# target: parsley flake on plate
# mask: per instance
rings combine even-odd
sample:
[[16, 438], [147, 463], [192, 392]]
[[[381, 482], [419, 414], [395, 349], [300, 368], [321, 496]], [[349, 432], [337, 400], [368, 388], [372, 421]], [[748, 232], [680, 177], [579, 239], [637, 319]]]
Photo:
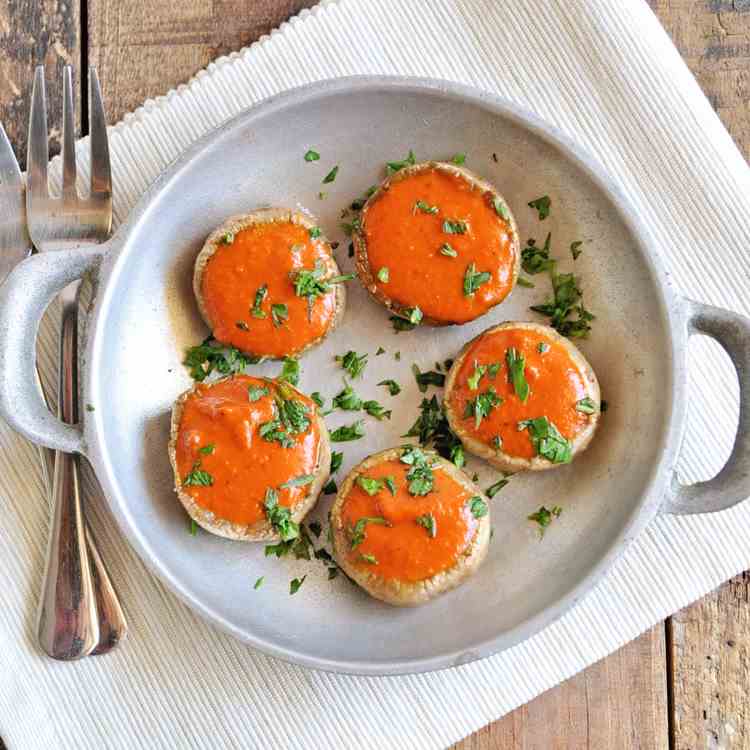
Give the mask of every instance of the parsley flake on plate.
[[473, 516], [478, 519], [487, 515], [489, 511], [487, 504], [480, 496], [473, 496], [469, 501], [469, 509]]
[[304, 156], [304, 161], [309, 162], [318, 161], [320, 158], [320, 154], [316, 150], [312, 149], [308, 149]]
[[540, 540], [543, 537], [547, 528], [554, 518], [558, 518], [562, 512], [562, 508], [557, 505], [548, 510], [543, 504], [537, 511], [527, 516], [528, 520], [535, 522], [539, 527]]
[[330, 433], [330, 439], [334, 442], [344, 442], [357, 440], [364, 436], [365, 433], [362, 420], [358, 420], [350, 425], [341, 426]]
[[408, 155], [405, 159], [398, 161], [391, 161], [386, 163], [386, 171], [388, 175], [392, 174], [399, 171], [405, 167], [414, 165], [416, 162], [416, 158], [412, 150], [410, 148]]
[[544, 220], [549, 216], [551, 204], [551, 200], [547, 194], [529, 202], [528, 206], [538, 212], [538, 217], [540, 221]]
[[335, 180], [339, 170], [339, 165], [335, 165], [323, 179], [321, 183], [326, 184], [332, 183]]
[[401, 391], [401, 387], [395, 380], [391, 379], [381, 381], [376, 385], [387, 387], [388, 391], [391, 396], [397, 396]]
[[362, 373], [366, 367], [368, 355], [367, 353], [361, 355], [350, 349], [345, 355], [338, 355], [334, 358], [341, 366], [354, 379], [358, 378]]
[[421, 372], [420, 369], [415, 362], [412, 366], [412, 370], [419, 389], [421, 393], [425, 393], [430, 385], [437, 387], [443, 387], [445, 383], [445, 375], [442, 373], [431, 371]]

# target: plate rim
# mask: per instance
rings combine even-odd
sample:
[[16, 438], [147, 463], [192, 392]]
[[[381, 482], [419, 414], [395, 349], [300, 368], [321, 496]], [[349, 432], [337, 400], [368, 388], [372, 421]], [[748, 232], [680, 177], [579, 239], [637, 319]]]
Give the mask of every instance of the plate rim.
[[682, 303], [663, 264], [654, 239], [622, 190], [594, 156], [560, 129], [509, 99], [465, 84], [439, 79], [405, 76], [361, 75], [322, 80], [282, 92], [257, 102], [197, 139], [175, 158], [147, 188], [110, 241], [99, 274], [94, 308], [86, 322], [86, 349], [84, 383], [84, 403], [101, 389], [98, 363], [117, 278], [129, 256], [129, 237], [157, 200], [195, 157], [219, 145], [224, 137], [260, 117], [318, 98], [350, 92], [391, 92], [440, 95], [487, 109], [542, 138], [575, 163], [608, 198], [633, 238], [658, 291], [658, 304], [669, 342], [670, 398], [661, 437], [661, 458], [651, 466], [645, 490], [611, 544], [587, 573], [537, 614], [509, 630], [463, 649], [420, 658], [396, 658], [377, 661], [327, 658], [308, 654], [298, 648], [281, 646], [238, 627], [185, 589], [180, 581], [163, 567], [157, 550], [141, 534], [138, 524], [117, 489], [112, 464], [103, 449], [101, 414], [88, 414], [83, 425], [88, 455], [103, 486], [107, 504], [122, 533], [147, 568], [196, 613], [225, 632], [266, 655], [312, 669], [365, 676], [383, 676], [430, 672], [465, 664], [499, 653], [533, 636], [565, 615], [601, 581], [630, 543], [658, 513], [684, 431], [685, 417], [686, 361], [683, 353], [686, 336]]

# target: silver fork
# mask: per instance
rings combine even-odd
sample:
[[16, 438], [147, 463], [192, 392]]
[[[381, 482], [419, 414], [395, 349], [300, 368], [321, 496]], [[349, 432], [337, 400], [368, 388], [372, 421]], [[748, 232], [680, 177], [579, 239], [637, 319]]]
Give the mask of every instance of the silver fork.
[[[74, 659], [111, 650], [126, 634], [126, 625], [123, 613], [92, 539], [86, 545], [87, 527], [84, 521], [80, 474], [80, 456], [59, 453], [55, 455], [52, 485], [53, 517], [38, 618], [38, 638], [41, 646], [50, 656], [60, 659]], [[110, 232], [112, 213], [111, 178], [106, 125], [98, 80], [92, 69], [89, 79], [91, 170], [90, 195], [86, 198], [79, 197], [76, 186], [76, 172], [72, 70], [68, 65], [63, 72], [63, 182], [61, 198], [49, 197], [47, 176], [48, 148], [44, 69], [40, 66], [35, 71], [28, 142], [26, 208], [29, 233], [36, 248], [42, 253], [104, 241]], [[61, 328], [58, 414], [65, 422], [74, 423], [79, 419], [77, 357], [78, 299], [79, 281], [59, 294], [63, 309]]]

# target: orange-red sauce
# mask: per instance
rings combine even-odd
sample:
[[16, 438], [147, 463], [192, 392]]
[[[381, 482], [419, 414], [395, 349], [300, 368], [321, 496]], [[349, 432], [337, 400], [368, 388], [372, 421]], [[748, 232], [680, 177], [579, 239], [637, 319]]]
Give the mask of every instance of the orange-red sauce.
[[[221, 342], [231, 344], [244, 351], [263, 356], [280, 357], [297, 353], [307, 345], [323, 336], [335, 317], [335, 293], [333, 289], [317, 297], [309, 315], [307, 298], [297, 296], [291, 279], [300, 270], [314, 270], [316, 262], [328, 264], [331, 258], [330, 247], [320, 239], [311, 239], [307, 228], [288, 222], [270, 222], [247, 228], [237, 233], [230, 244], [221, 244], [206, 265], [202, 279], [202, 290], [205, 306], [213, 326], [213, 336]], [[272, 314], [271, 304], [286, 304], [289, 317], [279, 325], [275, 324]], [[257, 290], [267, 285], [267, 293], [260, 308], [266, 317], [257, 317], [252, 314]]]
[[[368, 523], [365, 528], [365, 540], [353, 550], [349, 543], [345, 552], [352, 564], [388, 579], [398, 579], [413, 582], [429, 578], [451, 567], [470, 542], [476, 531], [478, 522], [472, 515], [467, 504], [473, 495], [439, 468], [434, 466], [434, 490], [425, 496], [414, 496], [408, 493], [408, 483], [405, 476], [410, 467], [396, 460], [390, 460], [371, 468], [362, 475], [371, 478], [393, 477], [397, 488], [395, 496], [385, 487], [372, 497], [355, 483], [344, 501], [341, 515], [345, 530], [364, 517], [384, 517], [391, 526]], [[416, 523], [416, 518], [432, 512], [436, 523], [436, 536], [431, 538], [426, 529]], [[366, 561], [362, 555], [372, 555], [377, 561], [377, 565]]]
[[[372, 276], [381, 292], [402, 307], [418, 306], [425, 315], [437, 321], [462, 323], [474, 319], [505, 298], [512, 290], [517, 251], [513, 242], [510, 224], [501, 218], [493, 208], [491, 196], [473, 188], [466, 179], [434, 169], [430, 169], [396, 181], [363, 210], [362, 224]], [[467, 268], [473, 262], [477, 272], [490, 272], [493, 276], [471, 296], [464, 295], [464, 278]], [[469, 227], [465, 234], [449, 234], [442, 231], [445, 219], [465, 221]], [[418, 200], [438, 209], [436, 214], [426, 213], [415, 207]], [[441, 254], [440, 249], [445, 242], [458, 253], [455, 258]], [[379, 269], [389, 268], [387, 283], [378, 279]]]
[[[588, 423], [588, 416], [576, 410], [576, 403], [587, 396], [585, 379], [563, 346], [553, 338], [527, 329], [502, 329], [480, 337], [467, 351], [450, 396], [450, 404], [462, 420], [462, 427], [478, 439], [490, 445], [497, 435], [502, 439], [502, 452], [514, 457], [531, 458], [536, 454], [527, 428], [519, 432], [518, 423], [523, 420], [545, 416], [554, 424], [565, 438], [572, 439]], [[510, 379], [505, 352], [514, 346], [525, 359], [525, 374], [530, 390], [528, 398], [524, 404], [516, 394]], [[483, 418], [477, 430], [474, 416], [464, 416], [467, 403], [492, 386], [504, 402], [493, 409], [488, 417]], [[475, 362], [482, 366], [500, 362], [500, 368], [494, 380], [486, 373], [479, 382], [477, 390], [470, 390], [468, 380], [475, 371]], [[538, 347], [541, 342], [550, 346], [546, 352], [540, 354]]]
[[[293, 436], [294, 446], [286, 449], [278, 443], [264, 440], [258, 432], [260, 425], [274, 419], [273, 396], [277, 389], [274, 382], [240, 374], [212, 384], [200, 384], [184, 403], [176, 448], [177, 465], [180, 477], [184, 479], [199, 461], [201, 470], [208, 472], [213, 480], [212, 486], [184, 486], [184, 490], [191, 495], [200, 506], [215, 513], [216, 517], [240, 524], [252, 524], [264, 518], [263, 500], [267, 487], [277, 488], [279, 504], [289, 507], [298, 503], [310, 491], [308, 486], [279, 489], [279, 485], [295, 477], [312, 474], [318, 461], [320, 437], [314, 418], [315, 404], [301, 393], [293, 392], [293, 398], [302, 402], [309, 408], [310, 426], [305, 432]], [[250, 386], [269, 388], [269, 394], [251, 403], [248, 396]], [[202, 453], [199, 449], [214, 445], [213, 453]]]

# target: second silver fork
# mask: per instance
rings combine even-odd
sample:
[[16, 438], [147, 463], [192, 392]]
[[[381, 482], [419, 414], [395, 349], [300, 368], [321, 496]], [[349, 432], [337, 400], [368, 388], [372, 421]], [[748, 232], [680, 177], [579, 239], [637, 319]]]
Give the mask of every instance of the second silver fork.
[[[89, 560], [88, 552], [98, 557], [95, 545], [85, 543], [86, 530], [81, 492], [80, 456], [58, 453], [55, 457], [52, 485], [53, 517], [44, 579], [39, 609], [38, 634], [40, 645], [50, 656], [60, 659], [73, 659], [110, 650], [125, 636], [126, 628], [123, 612], [107, 577], [95, 575], [101, 569], [101, 559]], [[111, 179], [106, 127], [98, 81], [94, 71], [90, 71], [89, 90], [91, 176], [89, 197], [81, 198], [77, 193], [72, 71], [69, 65], [63, 71], [63, 176], [61, 198], [49, 196], [47, 173], [48, 151], [44, 72], [41, 66], [36, 69], [32, 98], [27, 165], [27, 221], [32, 242], [41, 253], [105, 241], [110, 231], [112, 214]], [[58, 413], [65, 422], [74, 423], [79, 420], [77, 331], [79, 282], [61, 292], [62, 324], [60, 344], [59, 398]]]

